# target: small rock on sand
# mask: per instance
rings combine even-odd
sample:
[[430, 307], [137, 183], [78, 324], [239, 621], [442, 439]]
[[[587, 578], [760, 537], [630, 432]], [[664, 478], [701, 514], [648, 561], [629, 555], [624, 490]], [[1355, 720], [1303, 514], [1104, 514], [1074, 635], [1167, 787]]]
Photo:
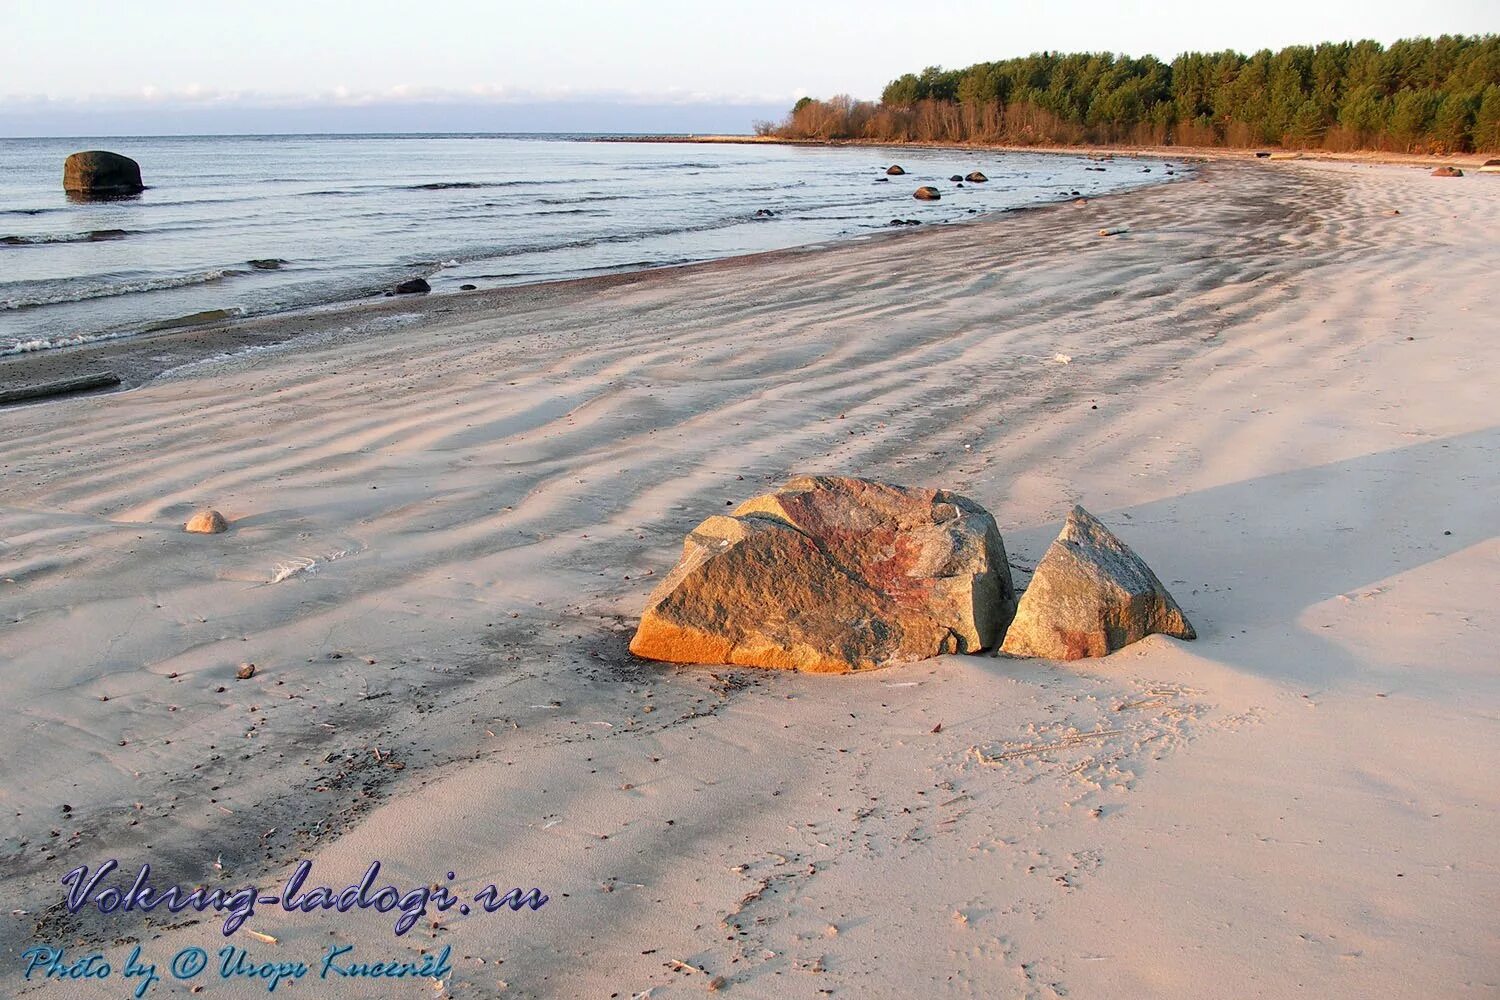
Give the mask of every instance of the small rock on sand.
[[1001, 647], [1001, 652], [1013, 656], [1069, 660], [1106, 655], [1155, 632], [1186, 639], [1196, 639], [1195, 631], [1157, 577], [1135, 553], [1081, 506], [1074, 506], [1061, 532], [1037, 567]]
[[196, 512], [184, 525], [185, 532], [209, 534], [221, 533], [227, 530], [228, 524], [225, 518], [217, 510], [207, 509]]
[[256, 667], [254, 663], [245, 662], [239, 665], [236, 671], [236, 678], [240, 680], [246, 680], [252, 678], [256, 672]]

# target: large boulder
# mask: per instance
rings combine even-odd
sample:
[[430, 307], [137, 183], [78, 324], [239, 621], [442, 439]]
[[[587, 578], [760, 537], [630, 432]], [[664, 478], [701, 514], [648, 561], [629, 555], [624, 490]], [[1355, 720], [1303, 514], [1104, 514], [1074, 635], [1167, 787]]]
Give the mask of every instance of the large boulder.
[[129, 157], [106, 151], [95, 150], [73, 153], [65, 160], [63, 185], [66, 192], [77, 196], [106, 198], [134, 195], [144, 190], [139, 164]]
[[935, 188], [930, 186], [922, 186], [915, 190], [913, 197], [919, 200], [940, 200], [942, 196], [940, 192]]
[[630, 648], [637, 657], [674, 662], [727, 664], [838, 673], [993, 647], [1015, 611], [1014, 590], [1001, 536], [991, 515], [973, 501], [945, 490], [904, 487], [855, 478], [799, 476], [774, 492], [748, 500], [730, 515], [709, 517], [688, 536], [679, 562], [650, 596]]
[[1154, 633], [1195, 640], [1196, 632], [1155, 575], [1135, 553], [1081, 506], [1074, 506], [1060, 534], [1039, 563], [1000, 648], [1004, 654], [1066, 660], [1103, 656]]

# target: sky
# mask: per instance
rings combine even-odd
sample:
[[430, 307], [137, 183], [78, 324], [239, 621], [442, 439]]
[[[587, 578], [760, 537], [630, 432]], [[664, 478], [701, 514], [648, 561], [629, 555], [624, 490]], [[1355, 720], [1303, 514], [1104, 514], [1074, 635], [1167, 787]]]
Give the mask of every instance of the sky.
[[322, 131], [594, 131], [747, 132], [756, 118], [779, 118], [800, 95], [875, 98], [890, 78], [931, 65], [957, 67], [1044, 50], [1121, 52], [1169, 59], [1184, 50], [1255, 49], [1321, 41], [1500, 32], [1500, 0], [1257, 0], [1247, 3], [1182, 0], [1096, 2], [824, 0], [568, 2], [484, 0], [110, 0], [0, 0], [0, 135], [101, 135]]

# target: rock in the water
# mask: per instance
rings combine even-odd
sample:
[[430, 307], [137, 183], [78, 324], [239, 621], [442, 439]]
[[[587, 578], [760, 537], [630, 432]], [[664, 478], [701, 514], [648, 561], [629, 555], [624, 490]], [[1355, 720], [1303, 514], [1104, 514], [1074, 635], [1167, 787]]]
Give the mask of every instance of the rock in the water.
[[252, 269], [259, 270], [277, 270], [286, 265], [288, 261], [278, 258], [266, 258], [264, 259], [252, 259], [247, 262]]
[[184, 530], [190, 533], [221, 533], [227, 530], [228, 524], [226, 520], [217, 510], [206, 509], [197, 512], [185, 523]]
[[1438, 177], [1446, 177], [1455, 178], [1464, 176], [1463, 172], [1460, 168], [1449, 166], [1441, 166], [1432, 171], [1431, 176]]
[[66, 192], [79, 196], [106, 198], [138, 194], [144, 190], [139, 164], [129, 157], [106, 151], [95, 150], [73, 153], [65, 160], [63, 185]]
[[988, 181], [987, 176], [977, 170], [968, 174], [964, 179], [972, 183], [983, 183]]
[[886, 171], [887, 175], [894, 176], [904, 175], [905, 173], [904, 169], [898, 165], [892, 165]]
[[429, 284], [424, 278], [415, 278], [399, 283], [393, 291], [397, 294], [426, 294], [432, 290]]
[[1154, 633], [1195, 640], [1196, 632], [1156, 576], [1136, 554], [1082, 507], [1075, 505], [1059, 535], [1037, 567], [1000, 648], [1004, 654], [1064, 660], [1103, 656]]
[[930, 186], [918, 187], [914, 193], [913, 197], [919, 200], [940, 200], [942, 196], [937, 189]]
[[973, 652], [997, 644], [1015, 610], [1014, 590], [1001, 536], [991, 515], [973, 501], [948, 491], [896, 486], [863, 479], [835, 477], [797, 477], [778, 490], [746, 501], [730, 516], [710, 516], [687, 537], [679, 563], [650, 596], [630, 650], [639, 657], [675, 662], [718, 663], [820, 672], [847, 672], [956, 652]]
[[460, 284], [459, 289], [463, 291], [470, 291], [477, 290], [478, 286], [471, 283]]
[[949, 180], [954, 182], [958, 182], [964, 179], [962, 175], [955, 174], [950, 176]]

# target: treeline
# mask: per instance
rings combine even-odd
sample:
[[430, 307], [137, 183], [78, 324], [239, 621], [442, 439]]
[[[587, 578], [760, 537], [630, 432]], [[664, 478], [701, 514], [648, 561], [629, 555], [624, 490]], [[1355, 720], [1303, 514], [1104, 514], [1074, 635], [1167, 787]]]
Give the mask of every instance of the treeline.
[[1043, 53], [955, 70], [934, 67], [898, 78], [886, 86], [878, 103], [838, 96], [828, 100], [801, 99], [783, 123], [758, 123], [758, 133], [793, 139], [947, 142], [1032, 145], [1080, 143], [1247, 147], [1274, 144], [1289, 148], [1439, 153], [1500, 151], [1500, 35], [1445, 37], [1403, 40], [1386, 47], [1374, 41], [1297, 46], [1245, 55], [1233, 51], [1183, 54], [1168, 65], [1152, 57], [1132, 58], [1104, 53]]

